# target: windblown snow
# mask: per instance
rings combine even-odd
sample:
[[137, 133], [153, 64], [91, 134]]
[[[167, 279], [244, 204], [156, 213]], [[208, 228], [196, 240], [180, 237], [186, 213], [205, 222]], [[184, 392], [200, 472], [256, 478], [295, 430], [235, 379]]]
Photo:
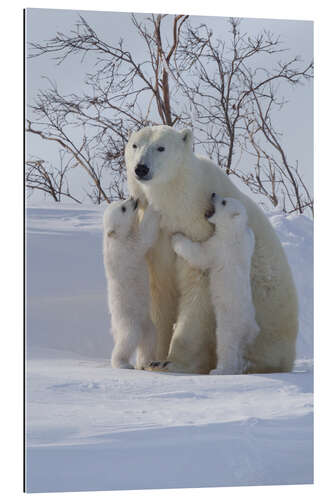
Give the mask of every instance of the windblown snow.
[[27, 405], [26, 424], [26, 485], [29, 492], [100, 490], [255, 485], [298, 484], [313, 482], [313, 222], [303, 215], [285, 216], [277, 212], [270, 213], [270, 218], [286, 251], [298, 289], [300, 306], [300, 329], [297, 347], [297, 360], [293, 373], [237, 376], [187, 375], [111, 369], [109, 362], [112, 340], [110, 335], [102, 254], [102, 209], [62, 204], [45, 207], [32, 206], [27, 209], [27, 257], [26, 398]]

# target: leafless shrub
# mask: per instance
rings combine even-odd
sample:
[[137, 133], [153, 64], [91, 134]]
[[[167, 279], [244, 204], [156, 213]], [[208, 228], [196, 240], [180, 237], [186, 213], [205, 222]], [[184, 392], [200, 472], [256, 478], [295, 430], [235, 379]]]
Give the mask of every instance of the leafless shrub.
[[26, 187], [31, 193], [31, 190], [39, 190], [52, 197], [54, 201], [59, 202], [65, 197], [70, 199], [78, 203], [82, 202], [70, 193], [67, 175], [70, 168], [71, 168], [72, 158], [66, 158], [66, 153], [59, 151], [59, 166], [55, 167], [42, 159], [32, 159], [26, 162]]

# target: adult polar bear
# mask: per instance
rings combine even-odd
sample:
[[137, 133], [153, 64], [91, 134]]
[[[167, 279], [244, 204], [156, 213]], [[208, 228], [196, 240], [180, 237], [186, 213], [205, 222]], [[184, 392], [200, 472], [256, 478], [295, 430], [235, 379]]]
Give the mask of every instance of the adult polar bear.
[[125, 156], [129, 190], [132, 196], [139, 198], [143, 206], [148, 203], [161, 213], [160, 235], [149, 255], [150, 282], [152, 299], [152, 317], [157, 329], [158, 337], [157, 357], [162, 364], [155, 363], [156, 368], [174, 372], [207, 373], [216, 366], [215, 317], [210, 299], [208, 275], [191, 267], [187, 262], [176, 255], [171, 246], [171, 234], [180, 232], [194, 241], [205, 241], [212, 235], [213, 227], [203, 215], [209, 207], [212, 191], [224, 197], [238, 198], [246, 207], [250, 226], [255, 234], [256, 242], [252, 263], [251, 278], [253, 297], [260, 332], [256, 339], [248, 348], [245, 355], [251, 373], [291, 371], [295, 357], [295, 346], [298, 329], [298, 305], [295, 287], [287, 260], [281, 245], [269, 221], [255, 203], [238, 189], [222, 171], [209, 160], [193, 153], [191, 130], [177, 131], [169, 126], [155, 126], [144, 128], [132, 134], [125, 149]]

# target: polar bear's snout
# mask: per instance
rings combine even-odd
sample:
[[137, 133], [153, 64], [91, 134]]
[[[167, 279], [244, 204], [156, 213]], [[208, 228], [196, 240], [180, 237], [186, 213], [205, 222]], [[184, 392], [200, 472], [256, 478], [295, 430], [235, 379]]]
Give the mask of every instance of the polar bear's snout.
[[145, 164], [144, 163], [140, 163], [136, 166], [135, 171], [135, 173], [137, 177], [137, 178], [142, 179], [146, 178], [148, 175], [150, 171], [149, 167]]

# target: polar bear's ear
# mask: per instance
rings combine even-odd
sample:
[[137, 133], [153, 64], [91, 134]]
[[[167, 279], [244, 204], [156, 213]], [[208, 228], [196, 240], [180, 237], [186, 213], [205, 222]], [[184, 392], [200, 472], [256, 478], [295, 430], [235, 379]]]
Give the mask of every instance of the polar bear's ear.
[[192, 145], [192, 130], [188, 129], [184, 129], [180, 131], [180, 133], [182, 137], [182, 139], [186, 144], [191, 145]]

